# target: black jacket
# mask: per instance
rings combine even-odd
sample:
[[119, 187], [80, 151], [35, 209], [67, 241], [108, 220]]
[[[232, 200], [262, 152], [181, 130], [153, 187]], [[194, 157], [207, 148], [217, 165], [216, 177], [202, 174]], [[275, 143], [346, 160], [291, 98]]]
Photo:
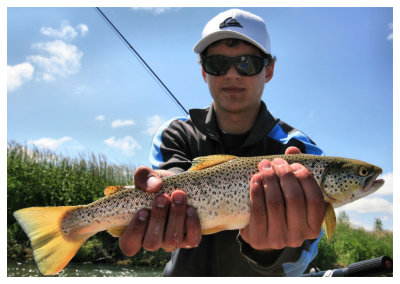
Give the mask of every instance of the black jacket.
[[[273, 117], [263, 102], [254, 126], [248, 134], [236, 136], [222, 133], [217, 126], [215, 113], [212, 106], [206, 109], [191, 109], [189, 118], [179, 118], [168, 121], [157, 132], [153, 140], [150, 158], [154, 169], [166, 169], [178, 173], [186, 170], [191, 166], [191, 162], [195, 157], [217, 154], [231, 154], [239, 156], [252, 156], [278, 154], [283, 154], [289, 146], [297, 146], [303, 153], [316, 154], [322, 154], [321, 150], [304, 134], [285, 123]], [[203, 235], [200, 245], [196, 248], [188, 249], [178, 249], [172, 253], [172, 257], [164, 269], [164, 275], [171, 276], [297, 276], [302, 274], [312, 259], [316, 256], [318, 239], [305, 241], [300, 248], [288, 248], [270, 253], [264, 253], [255, 250], [240, 238], [237, 230], [232, 231], [224, 231], [211, 235]]]

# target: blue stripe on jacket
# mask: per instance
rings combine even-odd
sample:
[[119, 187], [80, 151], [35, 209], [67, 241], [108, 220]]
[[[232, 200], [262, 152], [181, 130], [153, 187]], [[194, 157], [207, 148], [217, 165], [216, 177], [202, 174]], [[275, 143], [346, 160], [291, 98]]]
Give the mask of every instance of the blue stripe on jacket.
[[278, 123], [271, 131], [268, 135], [271, 138], [275, 140], [279, 141], [284, 144], [287, 144], [290, 139], [294, 138], [300, 141], [305, 145], [306, 154], [323, 155], [323, 151], [320, 148], [313, 144], [307, 136], [301, 132], [297, 130], [290, 133], [286, 133]]
[[158, 129], [153, 138], [152, 144], [151, 146], [149, 159], [153, 169], [158, 169], [161, 163], [164, 162], [160, 147], [161, 147], [162, 141], [162, 134], [165, 129], [168, 128], [172, 121], [177, 120], [185, 121], [189, 118], [187, 117], [177, 117], [171, 119], [167, 121]]

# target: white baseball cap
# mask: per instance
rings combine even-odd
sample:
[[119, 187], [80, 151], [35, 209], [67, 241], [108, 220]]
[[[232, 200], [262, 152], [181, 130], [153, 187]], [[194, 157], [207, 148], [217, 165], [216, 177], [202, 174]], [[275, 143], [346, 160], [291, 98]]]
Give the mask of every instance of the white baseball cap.
[[212, 43], [219, 40], [229, 38], [237, 38], [249, 42], [260, 49], [267, 54], [271, 54], [271, 49], [269, 36], [263, 19], [249, 12], [238, 9], [231, 9], [217, 15], [207, 23], [203, 31], [201, 40], [193, 47], [194, 52], [199, 54]]

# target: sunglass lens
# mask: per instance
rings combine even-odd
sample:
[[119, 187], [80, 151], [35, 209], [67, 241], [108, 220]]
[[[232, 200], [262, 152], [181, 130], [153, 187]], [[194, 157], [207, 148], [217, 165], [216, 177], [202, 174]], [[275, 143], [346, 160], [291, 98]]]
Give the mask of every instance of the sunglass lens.
[[225, 57], [221, 56], [210, 56], [205, 59], [203, 63], [203, 66], [206, 72], [212, 75], [216, 75], [217, 76], [221, 75], [226, 74], [227, 70], [229, 69], [230, 65], [229, 61]]

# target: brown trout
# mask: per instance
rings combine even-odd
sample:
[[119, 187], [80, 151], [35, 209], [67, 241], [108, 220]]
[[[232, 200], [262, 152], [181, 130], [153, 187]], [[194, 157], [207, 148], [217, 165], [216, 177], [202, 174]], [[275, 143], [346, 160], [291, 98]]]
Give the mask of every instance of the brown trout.
[[210, 234], [225, 230], [241, 229], [248, 224], [250, 213], [249, 187], [252, 176], [258, 172], [258, 163], [264, 159], [272, 160], [279, 157], [285, 159], [289, 164], [298, 163], [303, 165], [310, 171], [322, 190], [327, 207], [323, 228], [329, 240], [333, 234], [336, 224], [336, 219], [333, 207], [338, 207], [373, 193], [383, 185], [384, 181], [376, 178], [383, 172], [381, 168], [358, 160], [336, 157], [318, 156], [303, 154], [295, 155], [280, 155], [249, 157], [240, 157], [225, 155], [215, 155], [196, 158], [188, 171], [162, 179], [162, 190], [158, 193], [147, 193], [132, 186], [110, 186], [105, 189], [105, 197], [87, 205], [54, 207], [34, 207], [22, 209], [13, 213], [15, 217], [30, 239], [35, 260], [41, 273], [46, 275], [58, 273], [64, 268], [88, 238], [100, 231], [106, 230], [116, 237], [121, 235], [136, 211], [142, 208], [150, 208], [153, 201], [158, 194], [163, 193], [171, 194], [174, 189], [179, 188], [187, 193], [187, 203], [197, 209], [203, 234]]

